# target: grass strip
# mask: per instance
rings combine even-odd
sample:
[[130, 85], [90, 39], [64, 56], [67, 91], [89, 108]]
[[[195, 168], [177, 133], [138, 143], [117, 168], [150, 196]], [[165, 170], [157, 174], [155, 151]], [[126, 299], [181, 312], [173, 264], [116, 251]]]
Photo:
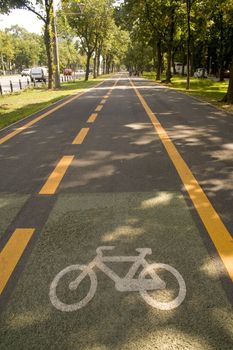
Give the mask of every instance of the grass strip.
[[[155, 82], [165, 85], [177, 90], [184, 92], [190, 95], [198, 98], [202, 100], [210, 103], [226, 111], [233, 113], [233, 105], [225, 102], [220, 102], [223, 98], [227, 91], [228, 85], [228, 81], [221, 82], [210, 79], [199, 79], [194, 77], [190, 78], [190, 90], [186, 90], [186, 77], [178, 76], [172, 76], [172, 83], [168, 84], [158, 81]], [[155, 72], [147, 72], [143, 74], [144, 78], [155, 81]]]
[[97, 79], [91, 79], [88, 81], [83, 81], [83, 80], [67, 82], [62, 84], [60, 89], [48, 90], [44, 87], [32, 89], [28, 89], [21, 92], [18, 92], [12, 95], [4, 95], [0, 97], [0, 129], [1, 129], [23, 118], [39, 111], [64, 98], [68, 96], [82, 91], [89, 88], [93, 87], [102, 81], [109, 76], [102, 76]]

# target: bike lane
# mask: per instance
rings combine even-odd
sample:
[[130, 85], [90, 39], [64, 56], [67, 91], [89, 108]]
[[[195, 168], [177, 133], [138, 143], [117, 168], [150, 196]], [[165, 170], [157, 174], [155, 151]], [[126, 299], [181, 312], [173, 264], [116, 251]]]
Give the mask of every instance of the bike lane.
[[[79, 147], [79, 155], [58, 190], [54, 207], [29, 259], [18, 283], [2, 315], [1, 328], [1, 348], [8, 349], [20, 348], [25, 349], [55, 348], [60, 349], [202, 349], [230, 349], [232, 344], [231, 329], [232, 325], [231, 308], [219, 279], [218, 272], [201, 239], [199, 229], [194, 220], [183, 197], [182, 185], [171, 163], [128, 82], [121, 79], [97, 118], [90, 138]], [[98, 281], [97, 290], [92, 300], [77, 311], [65, 312], [56, 309], [50, 301], [49, 292], [52, 281], [59, 272], [69, 265], [90, 263], [96, 255], [96, 249], [100, 246], [116, 246], [113, 251], [103, 253], [110, 256], [137, 256], [136, 248], [152, 248], [152, 256], [145, 256], [148, 263], [157, 262], [167, 264], [178, 270], [185, 280], [187, 293], [181, 305], [170, 310], [157, 309], [146, 303], [137, 291], [119, 292], [116, 288], [115, 282], [98, 269], [94, 269]], [[84, 279], [77, 292], [68, 290], [69, 282], [77, 277], [77, 272], [65, 275], [58, 285], [56, 293], [58, 298], [67, 304], [73, 304], [84, 298], [88, 293], [91, 284], [88, 278]], [[149, 292], [152, 297], [165, 302], [176, 297], [178, 290], [177, 280], [162, 269], [158, 274], [168, 283], [165, 291]], [[110, 263], [108, 266], [122, 278], [129, 269], [129, 264]]]

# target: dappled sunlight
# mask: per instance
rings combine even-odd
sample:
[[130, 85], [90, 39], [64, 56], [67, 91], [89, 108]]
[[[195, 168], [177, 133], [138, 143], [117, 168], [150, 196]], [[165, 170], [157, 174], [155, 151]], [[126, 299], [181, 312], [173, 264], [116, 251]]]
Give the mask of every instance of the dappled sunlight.
[[0, 208], [3, 208], [8, 206], [9, 204], [9, 200], [6, 198], [0, 198]]
[[221, 277], [221, 274], [219, 270], [217, 270], [216, 265], [216, 263], [219, 261], [214, 261], [220, 258], [206, 257], [206, 259], [205, 259], [200, 267], [200, 271], [206, 275], [209, 278], [217, 280]]
[[135, 239], [135, 236], [137, 236], [145, 234], [145, 230], [139, 227], [134, 227], [127, 225], [123, 225], [125, 226], [118, 226], [113, 232], [107, 233], [103, 236], [102, 241], [105, 242], [110, 242], [126, 237], [131, 240]]
[[[172, 129], [170, 128], [166, 131], [168, 131], [169, 135], [174, 141], [179, 140], [179, 141], [184, 139], [186, 146], [189, 142], [191, 146], [200, 146], [205, 144], [206, 143], [206, 139], [211, 142], [216, 143], [220, 142], [219, 141], [218, 137], [217, 140], [215, 135], [213, 139], [212, 138], [212, 133], [217, 131], [216, 127], [212, 126], [212, 128], [209, 127], [207, 131], [205, 127], [190, 126], [176, 125], [172, 127], [174, 128]], [[205, 139], [203, 139], [203, 135], [205, 135]]]
[[[199, 335], [190, 334], [185, 332], [185, 330], [180, 330], [178, 327], [174, 327], [174, 328], [167, 326], [164, 329], [163, 327], [157, 327], [157, 329], [155, 330], [155, 335], [154, 332], [148, 332], [143, 334], [143, 337], [141, 337], [141, 339], [138, 339], [137, 346], [142, 349], [147, 349], [147, 344], [150, 346], [151, 343], [153, 344], [153, 349], [159, 349], [159, 350], [170, 350], [170, 349], [173, 349], [173, 346], [172, 346], [172, 339], [174, 339], [173, 343], [174, 343], [174, 349], [204, 350], [213, 350], [215, 348], [213, 347], [209, 344], [208, 340], [202, 338]], [[148, 349], [152, 349], [152, 347], [148, 347]], [[127, 346], [124, 348], [127, 349]]]
[[[91, 171], [85, 171], [85, 176], [82, 177], [80, 176], [77, 177], [76, 180], [63, 183], [63, 187], [64, 189], [71, 188], [77, 186], [84, 186], [88, 184], [90, 182], [95, 179], [103, 178], [111, 176], [116, 172], [116, 170], [114, 166], [109, 164], [110, 165], [100, 165], [94, 172], [90, 170]], [[77, 159], [72, 166], [75, 167], [79, 168], [79, 162]]]
[[212, 156], [212, 157], [217, 159], [218, 160], [223, 161], [228, 160], [232, 160], [233, 158], [233, 143], [228, 143], [230, 144], [225, 144], [221, 145], [221, 149], [211, 152], [208, 153]]
[[139, 154], [135, 153], [130, 153], [128, 154], [123, 154], [115, 155], [111, 156], [111, 160], [115, 161], [132, 160], [136, 159], [138, 158], [143, 157], [147, 155], [147, 153], [143, 153]]
[[8, 325], [9, 329], [17, 331], [23, 330], [24, 328], [36, 326], [49, 320], [51, 316], [51, 313], [48, 308], [44, 308], [43, 307], [39, 308], [25, 311], [18, 313], [17, 313], [6, 319], [6, 324]]
[[164, 192], [160, 192], [154, 197], [146, 200], [141, 203], [141, 207], [142, 209], [146, 209], [153, 208], [159, 205], [168, 205], [173, 198], [173, 194]]
[[133, 142], [130, 143], [133, 145], [147, 145], [153, 142], [154, 142], [154, 136], [152, 133], [149, 135], [141, 136], [139, 139]]
[[[151, 131], [151, 123], [130, 123], [132, 124], [127, 124], [124, 126], [133, 130], [141, 130], [150, 129]], [[154, 135], [154, 132], [153, 133]]]
[[160, 111], [159, 116], [174, 116], [174, 114], [177, 115], [178, 113], [171, 111], [167, 112], [161, 112]]
[[229, 173], [227, 178], [223, 179], [212, 179], [204, 180], [200, 183], [204, 186], [209, 190], [214, 191], [212, 192], [225, 191], [232, 191], [233, 189], [233, 174], [231, 173]]

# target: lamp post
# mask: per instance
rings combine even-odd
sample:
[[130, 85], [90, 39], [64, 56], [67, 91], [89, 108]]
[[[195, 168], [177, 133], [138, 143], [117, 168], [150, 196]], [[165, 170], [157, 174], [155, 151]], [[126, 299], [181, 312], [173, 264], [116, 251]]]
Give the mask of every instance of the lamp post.
[[53, 16], [52, 25], [53, 43], [54, 63], [55, 69], [55, 88], [60, 88], [60, 69], [59, 60], [58, 43], [57, 37], [56, 22], [56, 16], [54, 8], [54, 5], [53, 7]]

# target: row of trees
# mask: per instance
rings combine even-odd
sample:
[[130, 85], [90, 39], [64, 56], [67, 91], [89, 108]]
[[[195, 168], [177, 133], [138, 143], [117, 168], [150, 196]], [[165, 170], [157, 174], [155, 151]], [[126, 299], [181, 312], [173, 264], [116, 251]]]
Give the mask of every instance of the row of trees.
[[128, 33], [116, 26], [114, 18], [114, 9], [112, 0], [82, 0], [82, 12], [77, 5], [77, 1], [73, 0], [67, 0], [62, 2], [62, 7], [58, 13], [59, 23], [63, 31], [65, 37], [68, 33], [78, 38], [80, 49], [86, 56], [86, 80], [88, 79], [90, 67], [90, 63], [92, 56], [94, 61], [94, 68], [93, 66], [94, 77], [97, 77], [100, 73], [100, 67], [101, 57], [103, 60], [103, 73], [108, 73], [114, 70], [115, 67], [119, 67], [121, 63], [124, 54], [127, 49], [128, 39], [129, 41]]
[[46, 65], [46, 53], [44, 48], [43, 39], [41, 36], [33, 33], [30, 33], [23, 28], [16, 26], [12, 26], [12, 27], [0, 32], [0, 67], [3, 72], [15, 70], [19, 71], [26, 67], [29, 67], [37, 65]]
[[[223, 78], [224, 70], [231, 67], [231, 77], [226, 101], [233, 102], [233, 0], [124, 0], [117, 8], [114, 0], [81, 0], [62, 0], [56, 15], [59, 37], [66, 41], [66, 46], [73, 45], [80, 55], [86, 55], [86, 80], [88, 79], [91, 59], [93, 61], [95, 77], [99, 75], [101, 58], [103, 59], [103, 71], [108, 73], [123, 62], [127, 67], [131, 67], [138, 71], [152, 68], [156, 70], [156, 78], [160, 81], [162, 72], [166, 70], [166, 81], [171, 82], [172, 72], [175, 72], [175, 62], [182, 62], [184, 71], [187, 66], [187, 88], [189, 88], [189, 76], [193, 74], [195, 67], [205, 67], [211, 73], [218, 74], [221, 81]], [[34, 13], [44, 22], [44, 40], [46, 51], [47, 63], [49, 70], [49, 89], [53, 83], [53, 74], [57, 67], [54, 53], [55, 43], [55, 20], [53, 0], [0, 0], [1, 12], [6, 12], [13, 8], [24, 8]], [[58, 45], [62, 48], [62, 40]]]
[[60, 39], [59, 43], [60, 53], [65, 50], [65, 45], [73, 50], [73, 44], [76, 49], [76, 54], [86, 55], [86, 75], [85, 79], [88, 80], [90, 68], [91, 59], [94, 59], [94, 77], [98, 76], [100, 72], [100, 66], [101, 56], [103, 59], [103, 71], [108, 73], [121, 64], [122, 58], [127, 48], [128, 38], [128, 33], [118, 28], [115, 23], [114, 18], [114, 1], [110, 0], [83, 0], [81, 5], [79, 0], [65, 0], [61, 1], [60, 7], [55, 17], [53, 0], [0, 0], [0, 9], [2, 13], [6, 13], [15, 8], [27, 9], [35, 14], [44, 24], [44, 42], [46, 50], [47, 64], [49, 72], [49, 79], [48, 84], [49, 88], [53, 88], [54, 74], [58, 66], [55, 41], [56, 38], [55, 19], [57, 23], [58, 33]]
[[[47, 59], [45, 47], [42, 35], [31, 33], [17, 25], [11, 27], [4, 30], [0, 30], [0, 68], [3, 72], [10, 71], [20, 71], [24, 68], [35, 66], [47, 66]], [[61, 71], [62, 70], [67, 67], [75, 69], [78, 67], [85, 67], [85, 58], [77, 52], [77, 47], [75, 42], [68, 38], [59, 38], [59, 54]]]
[[[175, 73], [175, 61], [182, 62], [183, 67], [187, 66], [187, 88], [189, 88], [189, 75], [193, 74], [195, 68], [200, 67], [206, 67], [210, 73], [218, 73], [221, 80], [225, 69], [230, 67], [233, 57], [233, 0], [125, 0], [122, 5], [117, 8], [116, 15], [117, 23], [124, 29], [129, 31], [131, 40], [125, 62], [127, 66], [131, 66], [138, 70], [142, 70], [152, 68], [156, 70], [156, 79], [160, 80], [162, 71], [166, 69], [166, 81], [170, 82], [172, 74], [172, 65]], [[233, 97], [229, 89], [226, 99], [233, 103]], [[233, 66], [231, 70], [233, 73]]]

